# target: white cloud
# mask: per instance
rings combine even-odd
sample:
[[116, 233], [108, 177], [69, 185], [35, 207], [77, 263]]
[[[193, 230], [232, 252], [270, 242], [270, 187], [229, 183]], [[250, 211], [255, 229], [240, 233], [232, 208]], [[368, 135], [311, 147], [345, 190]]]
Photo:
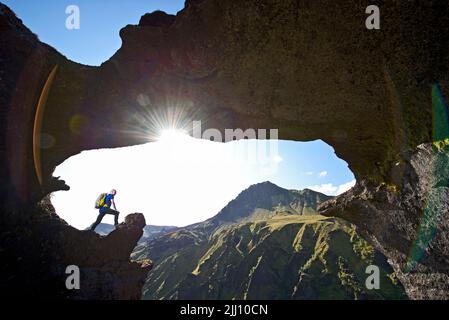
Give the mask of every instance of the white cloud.
[[328, 172], [326, 171], [322, 171], [317, 175], [321, 178], [327, 176]]
[[273, 160], [274, 160], [275, 163], [279, 163], [283, 161], [283, 158], [281, 157], [282, 156], [276, 155]]
[[338, 186], [333, 185], [332, 183], [328, 183], [319, 185], [309, 186], [308, 189], [309, 189], [329, 195], [330, 195], [334, 196], [339, 195], [347, 191], [355, 185], [356, 181], [355, 179], [353, 180], [348, 182], [340, 185]]
[[350, 189], [356, 184], [356, 180], [355, 179], [353, 180], [348, 182], [340, 185], [339, 186], [337, 190], [336, 195], [342, 194]]
[[306, 175], [312, 175], [315, 173], [312, 171], [308, 171], [303, 173]]
[[316, 185], [307, 187], [309, 189], [319, 192], [329, 195], [335, 195], [335, 193], [338, 188], [331, 183], [327, 183], [327, 184]]

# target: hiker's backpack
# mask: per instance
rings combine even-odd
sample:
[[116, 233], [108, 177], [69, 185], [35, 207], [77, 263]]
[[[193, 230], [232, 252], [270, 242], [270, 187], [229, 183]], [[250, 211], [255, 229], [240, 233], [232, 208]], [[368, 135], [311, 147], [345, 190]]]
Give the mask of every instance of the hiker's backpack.
[[107, 193], [101, 193], [97, 198], [95, 204], [95, 208], [98, 209], [102, 207], [103, 207], [105, 199], [107, 195]]

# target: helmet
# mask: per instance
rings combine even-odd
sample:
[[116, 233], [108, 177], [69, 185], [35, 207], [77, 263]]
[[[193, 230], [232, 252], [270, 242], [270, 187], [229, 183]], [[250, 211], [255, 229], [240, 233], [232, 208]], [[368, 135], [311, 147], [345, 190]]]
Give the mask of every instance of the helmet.
[[112, 189], [110, 192], [110, 194], [115, 195], [116, 195], [117, 192], [116, 189]]

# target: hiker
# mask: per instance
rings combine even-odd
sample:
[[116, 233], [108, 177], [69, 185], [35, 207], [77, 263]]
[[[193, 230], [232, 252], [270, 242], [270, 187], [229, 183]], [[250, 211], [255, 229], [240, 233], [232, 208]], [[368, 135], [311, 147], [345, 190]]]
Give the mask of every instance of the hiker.
[[[90, 230], [94, 231], [96, 227], [100, 224], [103, 218], [106, 214], [109, 214], [114, 215], [114, 225], [117, 226], [118, 224], [119, 211], [117, 211], [116, 206], [114, 200], [114, 198], [117, 192], [114, 188], [113, 188], [109, 194], [101, 194], [99, 198], [97, 199], [96, 208], [99, 208], [99, 214], [96, 220], [91, 227]], [[111, 205], [112, 205], [114, 209], [111, 209]]]

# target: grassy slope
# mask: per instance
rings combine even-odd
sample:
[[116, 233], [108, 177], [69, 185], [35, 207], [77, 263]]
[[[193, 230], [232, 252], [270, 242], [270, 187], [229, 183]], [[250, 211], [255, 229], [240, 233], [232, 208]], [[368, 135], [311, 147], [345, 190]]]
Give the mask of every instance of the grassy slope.
[[[383, 255], [376, 251], [355, 233], [351, 226], [340, 220], [314, 215], [284, 215], [277, 211], [275, 216], [263, 215], [258, 219], [256, 214], [251, 221], [242, 221], [214, 229], [206, 224], [187, 230], [180, 230], [149, 242], [148, 247], [138, 247], [133, 256], [134, 259], [151, 258], [156, 264], [144, 287], [143, 295], [145, 299], [320, 299], [397, 299], [406, 298], [401, 284], [395, 284], [391, 276], [392, 270]], [[371, 264], [379, 266], [381, 273], [381, 281], [380, 290], [366, 290], [365, 285], [365, 268]]]

